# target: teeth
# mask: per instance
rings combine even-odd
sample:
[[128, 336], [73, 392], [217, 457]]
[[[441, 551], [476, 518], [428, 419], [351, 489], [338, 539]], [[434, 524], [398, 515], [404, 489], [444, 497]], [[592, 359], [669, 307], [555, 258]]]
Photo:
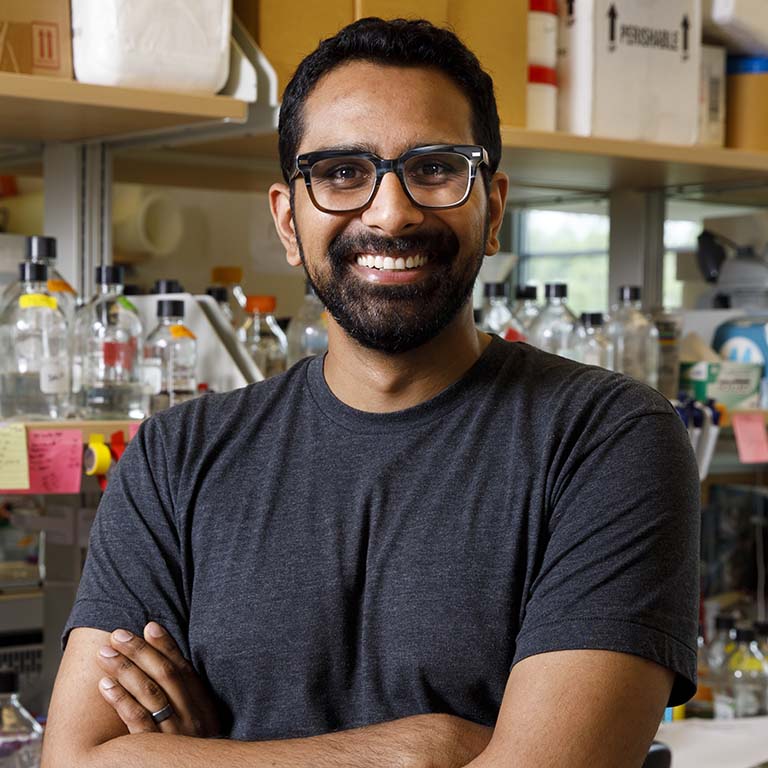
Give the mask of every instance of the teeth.
[[408, 256], [405, 260], [402, 256], [397, 258], [367, 255], [359, 255], [356, 260], [357, 265], [369, 268], [374, 268], [382, 270], [402, 270], [418, 268], [427, 263], [427, 257], [420, 255], [414, 257]]

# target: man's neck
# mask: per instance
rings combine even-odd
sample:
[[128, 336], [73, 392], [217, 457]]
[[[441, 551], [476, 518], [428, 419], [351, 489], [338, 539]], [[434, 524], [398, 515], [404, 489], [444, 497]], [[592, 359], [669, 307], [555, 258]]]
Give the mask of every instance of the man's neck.
[[408, 352], [392, 355], [365, 348], [348, 336], [333, 320], [329, 319], [329, 347], [324, 366], [325, 379], [333, 394], [346, 405], [362, 411], [381, 413], [398, 411], [417, 405], [433, 397], [462, 377], [477, 360], [491, 341], [491, 337], [478, 331], [472, 319], [472, 309], [469, 304], [459, 314], [439, 335], [424, 345]]

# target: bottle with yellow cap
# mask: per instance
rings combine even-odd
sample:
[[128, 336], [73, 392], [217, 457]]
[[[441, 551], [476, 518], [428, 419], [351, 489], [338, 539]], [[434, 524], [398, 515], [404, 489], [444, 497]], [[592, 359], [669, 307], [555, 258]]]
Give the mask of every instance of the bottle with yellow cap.
[[[77, 304], [77, 294], [75, 290], [63, 277], [56, 268], [57, 249], [55, 237], [31, 236], [26, 238], [25, 245], [25, 261], [43, 264], [48, 267], [46, 285], [48, 293], [55, 298], [68, 323], [71, 323]], [[22, 281], [16, 281], [7, 285], [0, 296], [0, 312], [18, 299], [22, 291]]]
[[47, 291], [48, 267], [44, 264], [26, 261], [19, 265], [21, 292], [17, 299], [7, 306], [0, 316], [0, 419], [58, 419], [68, 416], [70, 393], [70, 363], [68, 347], [67, 323], [55, 297]]
[[247, 319], [238, 332], [238, 336], [245, 346], [263, 376], [267, 378], [286, 370], [287, 342], [286, 335], [279, 326], [275, 317], [276, 300], [274, 296], [252, 295], [247, 297], [246, 304]]

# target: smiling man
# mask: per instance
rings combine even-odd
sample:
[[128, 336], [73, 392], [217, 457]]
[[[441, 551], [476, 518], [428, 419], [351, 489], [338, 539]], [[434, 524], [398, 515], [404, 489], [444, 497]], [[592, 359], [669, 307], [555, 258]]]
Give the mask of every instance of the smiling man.
[[695, 687], [698, 544], [698, 478], [685, 431], [669, 403], [652, 390], [626, 378], [479, 333], [472, 322], [471, 291], [483, 257], [496, 253], [508, 181], [498, 170], [501, 149], [492, 82], [453, 34], [424, 22], [365, 19], [346, 28], [303, 61], [286, 90], [280, 120], [280, 153], [285, 182], [270, 189], [271, 209], [290, 264], [303, 268], [330, 313], [328, 354], [300, 362], [283, 375], [241, 390], [184, 404], [147, 421], [127, 450], [99, 508], [78, 598], [65, 632], [66, 649], [52, 700], [43, 766], [395, 766], [502, 766], [592, 768], [641, 765], [665, 705], [685, 701]]

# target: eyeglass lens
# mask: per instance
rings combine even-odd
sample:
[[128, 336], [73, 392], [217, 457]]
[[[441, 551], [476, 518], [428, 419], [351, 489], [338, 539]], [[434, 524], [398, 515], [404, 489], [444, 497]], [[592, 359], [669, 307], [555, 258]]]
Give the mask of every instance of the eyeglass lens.
[[[401, 178], [415, 203], [427, 207], [448, 207], [461, 202], [467, 194], [470, 182], [471, 164], [467, 158], [457, 153], [447, 152], [436, 152], [415, 155], [407, 159], [403, 165]], [[311, 168], [310, 177], [313, 195], [320, 206], [330, 210], [351, 210], [363, 206], [369, 201], [376, 184], [376, 167], [372, 161], [365, 158], [350, 156], [325, 159], [314, 163]]]

